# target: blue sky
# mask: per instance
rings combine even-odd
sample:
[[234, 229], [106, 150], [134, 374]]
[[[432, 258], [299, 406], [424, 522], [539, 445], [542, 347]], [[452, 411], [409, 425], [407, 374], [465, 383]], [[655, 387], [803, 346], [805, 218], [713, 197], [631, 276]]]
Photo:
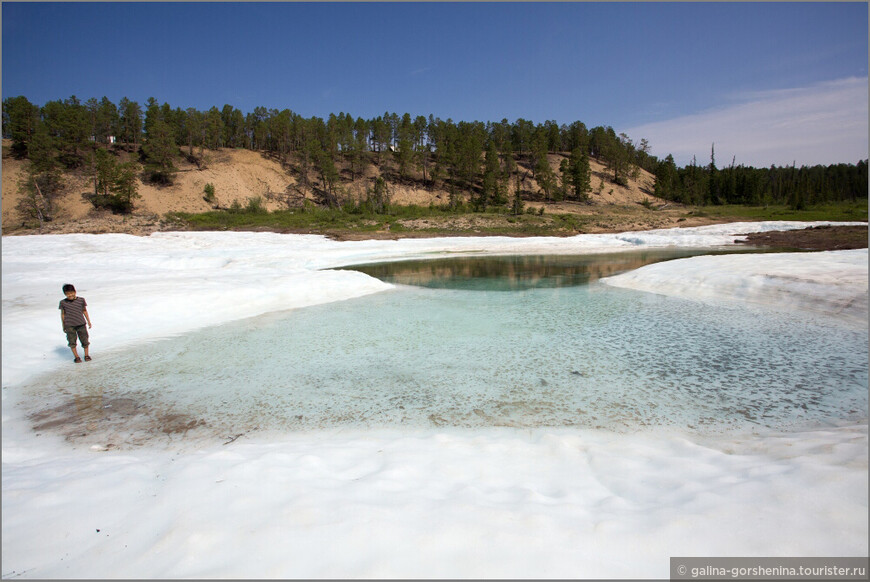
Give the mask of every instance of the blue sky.
[[107, 97], [116, 103], [124, 96], [143, 103], [151, 96], [174, 107], [206, 109], [229, 104], [247, 113], [257, 106], [292, 110], [304, 116], [346, 112], [369, 119], [388, 111], [469, 121], [530, 120], [583, 121], [587, 126], [608, 125], [636, 140], [647, 137], [656, 156], [674, 155], [681, 166], [695, 155], [705, 164], [714, 141], [720, 166], [732, 160], [749, 165], [853, 162], [867, 157], [868, 13], [867, 3], [394, 3], [77, 3], [2, 3], [2, 98], [21, 95], [40, 105], [51, 99]]

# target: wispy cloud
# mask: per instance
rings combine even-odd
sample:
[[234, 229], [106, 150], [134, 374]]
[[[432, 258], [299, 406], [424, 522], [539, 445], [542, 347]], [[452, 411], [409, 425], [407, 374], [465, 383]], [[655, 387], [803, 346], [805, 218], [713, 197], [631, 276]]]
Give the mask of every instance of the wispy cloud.
[[809, 165], [845, 162], [853, 163], [868, 157], [868, 77], [840, 79], [807, 87], [746, 93], [728, 96], [739, 103], [729, 106], [665, 121], [636, 126], [624, 131], [634, 139], [647, 138], [654, 154], [661, 158], [671, 153], [679, 166], [691, 162], [693, 156], [697, 156], [700, 164], [708, 164], [711, 145], [715, 143], [717, 166], [728, 165], [735, 156], [738, 163], [758, 167], [796, 163]]

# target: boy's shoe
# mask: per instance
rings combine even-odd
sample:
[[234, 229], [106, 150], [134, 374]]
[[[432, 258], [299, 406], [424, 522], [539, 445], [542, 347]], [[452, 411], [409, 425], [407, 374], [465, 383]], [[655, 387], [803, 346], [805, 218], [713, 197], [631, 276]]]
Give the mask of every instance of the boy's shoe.
[[84, 358], [85, 361], [90, 361], [93, 359], [88, 355], [87, 354]]
[[83, 360], [79, 357], [77, 357], [74, 359], [74, 363], [81, 363], [82, 361]]

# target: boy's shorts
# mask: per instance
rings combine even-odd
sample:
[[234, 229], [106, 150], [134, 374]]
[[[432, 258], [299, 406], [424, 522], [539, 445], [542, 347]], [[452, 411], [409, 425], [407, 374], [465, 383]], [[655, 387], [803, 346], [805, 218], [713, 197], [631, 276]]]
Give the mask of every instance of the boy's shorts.
[[76, 341], [77, 337], [80, 340], [82, 347], [88, 347], [89, 343], [89, 337], [86, 325], [81, 325], [79, 326], [72, 326], [64, 327], [67, 337], [69, 347], [72, 348], [76, 346]]

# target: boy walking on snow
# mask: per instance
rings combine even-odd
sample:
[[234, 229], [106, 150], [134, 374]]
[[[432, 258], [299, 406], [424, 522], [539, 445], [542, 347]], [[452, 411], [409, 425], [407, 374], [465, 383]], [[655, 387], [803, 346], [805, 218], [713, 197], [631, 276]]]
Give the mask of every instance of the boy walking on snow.
[[61, 300], [59, 304], [63, 329], [67, 336], [68, 344], [74, 354], [74, 363], [81, 363], [82, 359], [78, 356], [76, 341], [78, 337], [83, 347], [86, 361], [92, 360], [88, 353], [89, 345], [89, 338], [87, 328], [92, 327], [86, 307], [87, 303], [83, 297], [77, 297], [75, 287], [70, 284], [64, 284], [63, 289], [66, 299]]

